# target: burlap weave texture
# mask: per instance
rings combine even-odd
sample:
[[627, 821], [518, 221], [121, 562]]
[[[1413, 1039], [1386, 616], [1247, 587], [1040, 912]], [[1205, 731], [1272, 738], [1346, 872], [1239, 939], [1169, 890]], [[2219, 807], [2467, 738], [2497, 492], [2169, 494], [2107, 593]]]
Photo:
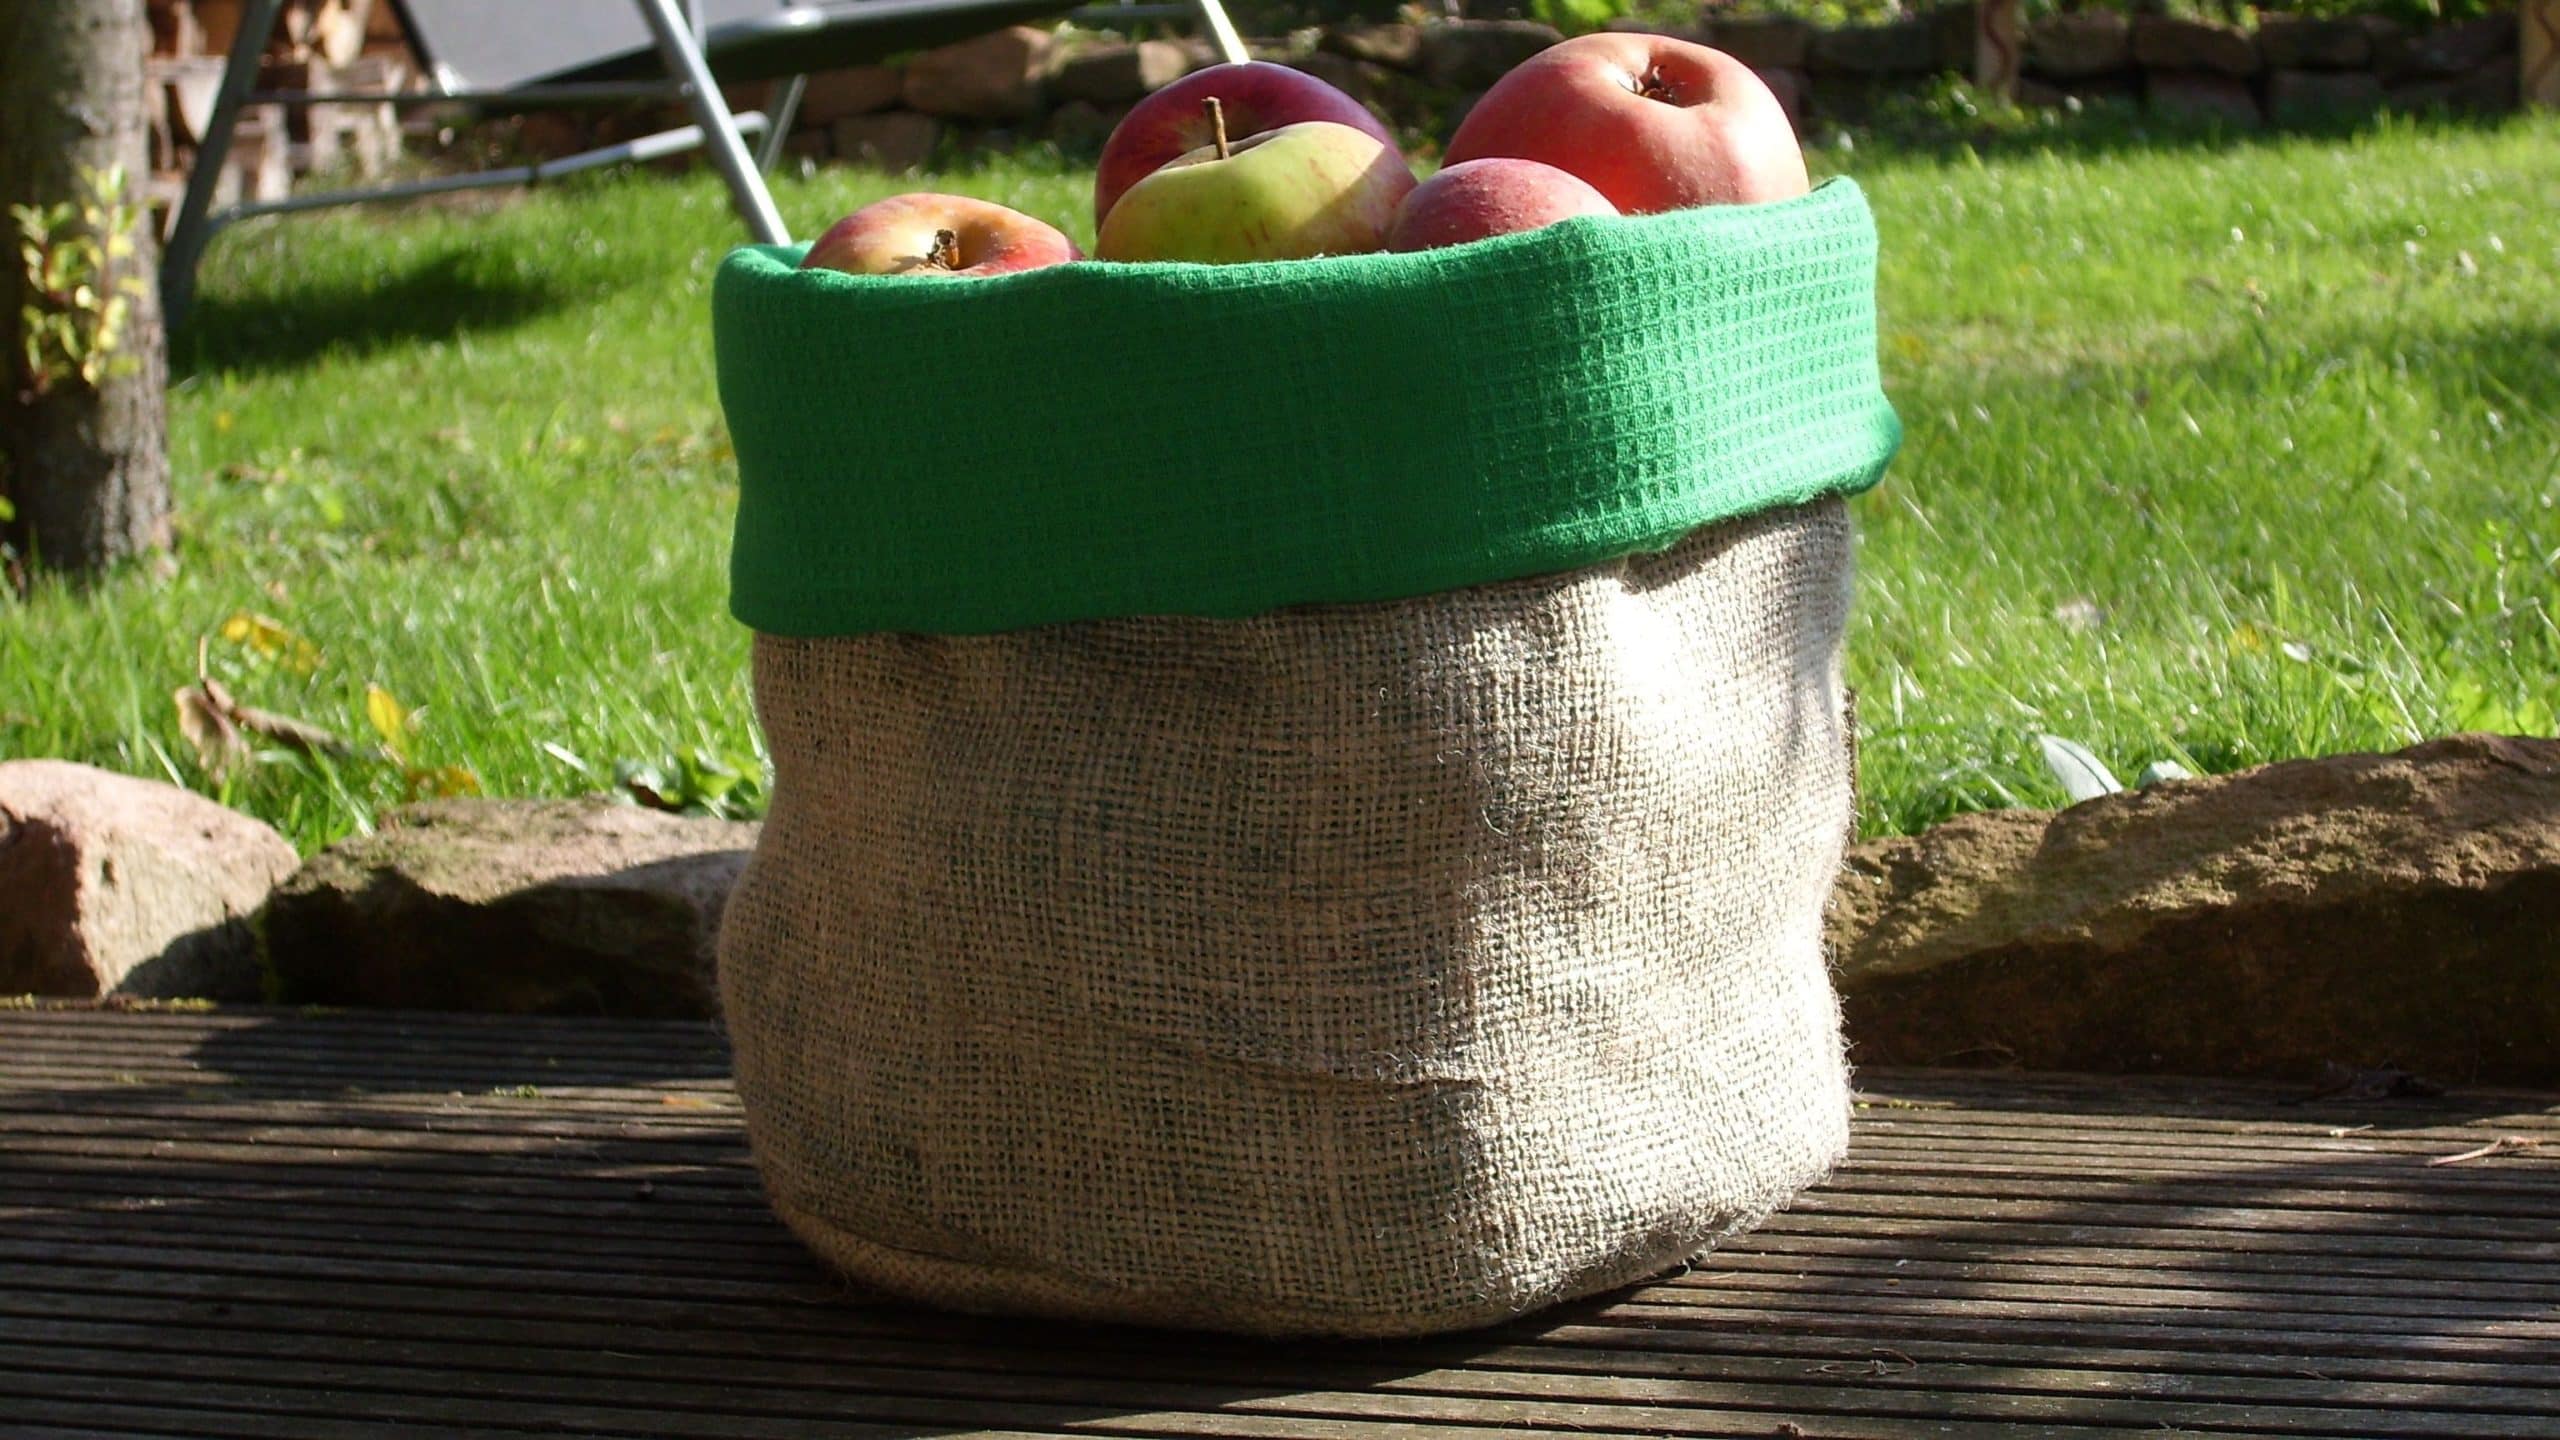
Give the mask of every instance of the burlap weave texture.
[[723, 1000], [757, 1162], [778, 1210], [811, 1247], [859, 1280], [946, 1305], [1272, 1333], [1405, 1334], [1474, 1326], [1649, 1275], [1761, 1217], [1828, 1171], [1847, 1143], [1847, 1078], [1819, 926], [1851, 805], [1839, 662], [1850, 564], [1846, 509], [1836, 498], [1713, 525], [1662, 553], [1394, 602], [1290, 609], [1238, 620], [1142, 616], [983, 635], [759, 636], [754, 678], [776, 776], [764, 837], [729, 906], [720, 945]]

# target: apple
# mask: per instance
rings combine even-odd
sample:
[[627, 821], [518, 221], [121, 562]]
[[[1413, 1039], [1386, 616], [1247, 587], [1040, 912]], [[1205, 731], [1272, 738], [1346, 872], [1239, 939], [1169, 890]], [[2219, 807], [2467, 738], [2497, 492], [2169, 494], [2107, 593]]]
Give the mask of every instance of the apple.
[[892, 196], [861, 208], [837, 221], [812, 244], [801, 263], [802, 269], [827, 268], [854, 273], [956, 278], [985, 276], [1032, 269], [1083, 258], [1068, 236], [1045, 222], [1001, 205], [971, 197], [925, 192]]
[[1642, 214], [1708, 204], [1766, 202], [1803, 194], [1810, 187], [1800, 147], [1779, 100], [1749, 67], [1723, 52], [1675, 37], [1627, 32], [1582, 35], [1549, 48], [1503, 75], [1465, 116], [1444, 153], [1450, 165], [1490, 156], [1539, 160], [1580, 176], [1626, 214]]
[[1401, 205], [1385, 246], [1389, 251], [1414, 251], [1460, 244], [1496, 235], [1535, 229], [1576, 215], [1615, 215], [1620, 213], [1605, 196], [1577, 176], [1542, 162], [1506, 157], [1486, 157], [1447, 166], [1417, 186]]
[[1101, 225], [1095, 252], [1103, 260], [1226, 263], [1370, 252], [1381, 249], [1398, 207], [1416, 185], [1410, 168], [1394, 146], [1363, 130], [1328, 121], [1305, 121], [1265, 130], [1231, 142], [1219, 117], [1220, 103], [1214, 96], [1204, 101], [1213, 143], [1176, 158], [1137, 181], [1115, 203]]
[[1392, 147], [1394, 137], [1365, 107], [1344, 92], [1306, 73], [1277, 64], [1256, 61], [1212, 66], [1193, 72], [1139, 101], [1110, 133], [1099, 159], [1095, 187], [1095, 222], [1099, 228], [1121, 195], [1137, 182], [1167, 164], [1213, 142], [1203, 102], [1219, 99], [1231, 142], [1302, 121], [1329, 121], [1361, 130]]

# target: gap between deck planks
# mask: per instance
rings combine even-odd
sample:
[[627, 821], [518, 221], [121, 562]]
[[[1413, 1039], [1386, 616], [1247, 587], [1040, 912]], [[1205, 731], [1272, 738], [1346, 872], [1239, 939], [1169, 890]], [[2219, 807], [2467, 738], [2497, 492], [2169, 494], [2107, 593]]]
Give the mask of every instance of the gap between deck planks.
[[[857, 1295], [826, 1276], [770, 1217], [753, 1185], [718, 1034], [706, 1025], [246, 1010], [194, 1014], [0, 1010], [0, 1433], [13, 1437], [274, 1436], [1271, 1436], [1424, 1440], [1606, 1434], [1976, 1439], [2145, 1436], [2560, 1437], [2560, 1097], [2484, 1091], [2356, 1103], [2263, 1084], [1938, 1072], [1865, 1073], [1853, 1153], [1829, 1183], [1688, 1271], [1480, 1333], [1402, 1344], [1290, 1345], [940, 1314]], [[2441, 1166], [2504, 1135], [2533, 1144]]]

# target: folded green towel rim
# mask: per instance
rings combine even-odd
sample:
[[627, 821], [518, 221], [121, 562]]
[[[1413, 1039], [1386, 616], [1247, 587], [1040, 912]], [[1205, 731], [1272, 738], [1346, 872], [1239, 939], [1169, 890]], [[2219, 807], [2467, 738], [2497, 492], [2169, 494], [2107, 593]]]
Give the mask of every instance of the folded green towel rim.
[[1444, 250], [1223, 266], [1086, 262], [965, 282], [798, 271], [799, 247], [742, 247], [717, 272], [713, 304], [719, 387], [742, 478], [732, 559], [732, 613], [758, 631], [804, 636], [893, 631], [983, 633], [1079, 619], [1154, 614], [1236, 617], [1296, 604], [1380, 601], [1573, 568], [1668, 545], [1702, 524], [1874, 485], [1900, 438], [1877, 374], [1874, 221], [1856, 185], [1836, 178], [1791, 201], [1573, 221]]

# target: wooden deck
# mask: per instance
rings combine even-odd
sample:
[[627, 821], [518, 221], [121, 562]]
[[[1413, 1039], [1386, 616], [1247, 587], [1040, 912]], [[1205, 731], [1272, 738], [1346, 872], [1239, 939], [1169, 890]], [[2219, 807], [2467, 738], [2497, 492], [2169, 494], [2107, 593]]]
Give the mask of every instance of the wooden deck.
[[2123, 1436], [2560, 1437], [2560, 1097], [2463, 1092], [2439, 1099], [2309, 1100], [2275, 1087], [1931, 1073], [1870, 1074], [1854, 1155], [1833, 1182], [1690, 1273], [1489, 1332], [1413, 1345], [1278, 1346], [1089, 1327], [951, 1318], [849, 1294], [822, 1274], [760, 1205], [716, 1035], [699, 1026], [252, 1012], [183, 1015], [0, 1011], [0, 1436], [39, 1437], [872, 1436], [1010, 1435], [1395, 1437], [1399, 1440], [1623, 1435], [1869, 1437]]

